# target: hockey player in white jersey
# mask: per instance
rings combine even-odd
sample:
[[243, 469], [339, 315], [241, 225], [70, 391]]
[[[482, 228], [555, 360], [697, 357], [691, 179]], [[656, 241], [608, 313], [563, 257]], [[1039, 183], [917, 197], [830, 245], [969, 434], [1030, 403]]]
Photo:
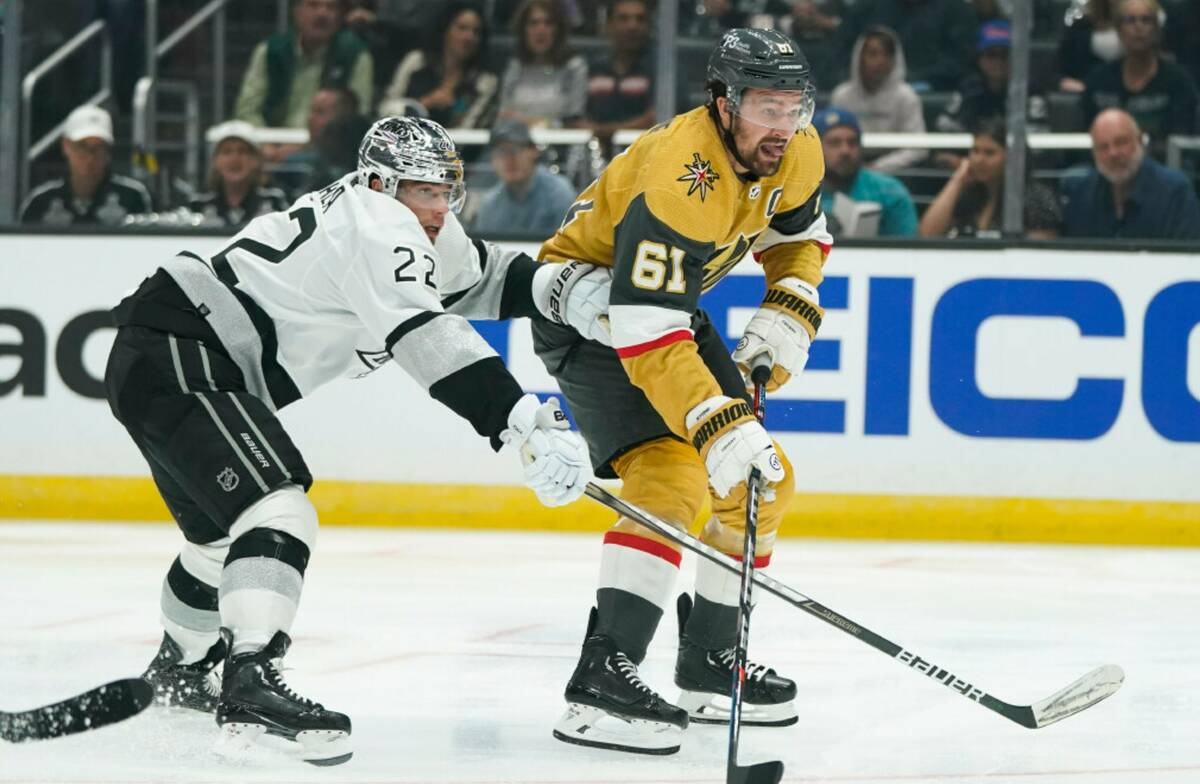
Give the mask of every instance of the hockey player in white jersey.
[[163, 704], [213, 712], [226, 742], [251, 743], [264, 732], [285, 739], [310, 763], [330, 765], [350, 759], [350, 718], [292, 692], [281, 678], [278, 661], [285, 653], [317, 527], [317, 513], [306, 495], [313, 476], [274, 413], [337, 377], [361, 377], [391, 359], [499, 450], [506, 444], [522, 463], [525, 482], [547, 506], [576, 500], [591, 477], [586, 447], [556, 405], [525, 393], [466, 318], [548, 317], [595, 339], [608, 340], [602, 315], [608, 300], [608, 272], [582, 264], [546, 265], [467, 237], [453, 213], [463, 194], [462, 161], [442, 127], [425, 119], [387, 118], [375, 123], [361, 144], [357, 171], [298, 199], [288, 210], [256, 218], [210, 259], [186, 252], [168, 261], [113, 310], [119, 328], [105, 376], [110, 407], [137, 444], [186, 541], [164, 580], [161, 605], [165, 634], [159, 652], [145, 674]]

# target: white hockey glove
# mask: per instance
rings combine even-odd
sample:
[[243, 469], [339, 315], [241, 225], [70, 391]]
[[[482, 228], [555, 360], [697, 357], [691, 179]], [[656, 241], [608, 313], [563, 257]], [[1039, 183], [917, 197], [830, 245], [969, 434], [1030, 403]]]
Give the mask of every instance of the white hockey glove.
[[533, 274], [532, 295], [537, 308], [547, 319], [573, 328], [585, 338], [612, 346], [607, 316], [612, 273], [607, 268], [580, 261], [570, 261], [563, 263], [545, 263]]
[[738, 485], [747, 481], [751, 466], [757, 466], [768, 483], [781, 481], [784, 477], [782, 462], [768, 434], [754, 416], [748, 404], [743, 399], [734, 399], [724, 396], [713, 396], [688, 412], [685, 420], [689, 438], [705, 464], [710, 483], [718, 496], [724, 498]]
[[581, 436], [570, 431], [568, 420], [559, 407], [557, 399], [551, 399], [543, 403], [534, 394], [527, 394], [520, 398], [508, 415], [508, 428], [500, 433], [501, 440], [515, 449], [523, 460], [525, 484], [537, 494], [539, 501], [547, 506], [560, 506], [574, 501], [582, 494], [592, 475], [587, 447]]
[[747, 388], [751, 388], [750, 373], [751, 361], [764, 353], [770, 361], [772, 373], [766, 387], [767, 391], [774, 391], [803, 369], [807, 361], [811, 342], [820, 326], [824, 312], [819, 306], [818, 292], [815, 288], [795, 277], [786, 277], [769, 287], [761, 305], [749, 322], [732, 355], [746, 380]]

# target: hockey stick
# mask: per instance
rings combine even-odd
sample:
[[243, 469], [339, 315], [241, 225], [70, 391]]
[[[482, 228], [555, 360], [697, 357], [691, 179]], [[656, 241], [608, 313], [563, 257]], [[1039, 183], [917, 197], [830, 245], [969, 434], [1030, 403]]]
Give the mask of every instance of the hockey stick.
[[[1124, 673], [1118, 665], [1105, 665], [1097, 668], [1046, 698], [1031, 705], [1016, 705], [998, 699], [941, 667], [841, 615], [768, 575], [756, 573], [753, 578], [756, 585], [774, 595], [950, 688], [968, 699], [1022, 726], [1032, 729], [1041, 728], [1085, 710], [1115, 693], [1124, 681]], [[736, 574], [741, 574], [741, 564], [699, 540], [621, 499], [592, 481], [585, 490], [587, 495], [612, 510], [633, 520], [660, 535]]]
[[94, 729], [118, 722], [136, 715], [150, 705], [153, 700], [153, 688], [141, 678], [130, 678], [111, 682], [55, 704], [18, 712], [0, 711], [0, 739], [16, 743], [53, 738]]
[[[745, 766], [739, 765], [737, 760], [740, 735], [743, 694], [748, 656], [748, 644], [752, 604], [751, 599], [754, 576], [758, 513], [763, 480], [759, 468], [755, 465], [750, 471], [747, 483], [747, 503], [738, 610], [738, 622], [731, 690], [730, 721], [726, 783], [731, 784], [778, 784], [782, 778], [784, 766], [781, 761], [769, 761]], [[761, 424], [765, 415], [765, 384], [771, 373], [769, 361], [758, 365], [756, 360], [753, 364], [752, 377], [754, 388], [753, 402], [755, 416]]]

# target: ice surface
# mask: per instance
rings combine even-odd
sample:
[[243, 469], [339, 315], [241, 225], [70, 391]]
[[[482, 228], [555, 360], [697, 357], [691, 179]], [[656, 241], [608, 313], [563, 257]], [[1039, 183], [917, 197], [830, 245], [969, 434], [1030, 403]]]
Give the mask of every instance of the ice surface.
[[[1102, 663], [1120, 664], [1129, 677], [1115, 697], [1049, 728], [1033, 731], [1012, 724], [849, 637], [764, 594], [751, 631], [751, 656], [798, 680], [800, 724], [787, 728], [746, 728], [742, 737], [742, 762], [778, 758], [787, 765], [784, 781], [856, 784], [1193, 784], [1200, 781], [1200, 550], [829, 542], [784, 539], [771, 569], [779, 579], [1009, 702], [1031, 704]], [[236, 766], [213, 755], [216, 727], [205, 717], [156, 709], [111, 728], [39, 744], [0, 745], [0, 782], [376, 782], [712, 784], [724, 781], [725, 728], [695, 725], [687, 731], [680, 754], [659, 758], [590, 750], [554, 741], [549, 730], [562, 709], [561, 691], [576, 659], [598, 566], [598, 535], [352, 529], [323, 528], [308, 574], [286, 678], [298, 691], [352, 715], [356, 758], [339, 768], [317, 769], [266, 753]], [[0, 523], [0, 708], [11, 710], [52, 702], [111, 679], [139, 673], [157, 649], [160, 582], [178, 547], [179, 535], [171, 525]], [[667, 617], [642, 672], [648, 682], [672, 698], [674, 618]], [[691, 585], [690, 556], [679, 586]]]

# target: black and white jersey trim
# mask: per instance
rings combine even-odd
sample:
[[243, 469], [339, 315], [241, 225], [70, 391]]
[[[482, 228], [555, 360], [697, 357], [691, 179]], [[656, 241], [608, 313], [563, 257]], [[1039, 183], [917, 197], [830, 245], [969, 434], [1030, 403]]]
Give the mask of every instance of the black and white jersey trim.
[[407, 373], [425, 389], [480, 360], [498, 355], [464, 318], [451, 314], [441, 313], [404, 332], [391, 346], [392, 357]]

